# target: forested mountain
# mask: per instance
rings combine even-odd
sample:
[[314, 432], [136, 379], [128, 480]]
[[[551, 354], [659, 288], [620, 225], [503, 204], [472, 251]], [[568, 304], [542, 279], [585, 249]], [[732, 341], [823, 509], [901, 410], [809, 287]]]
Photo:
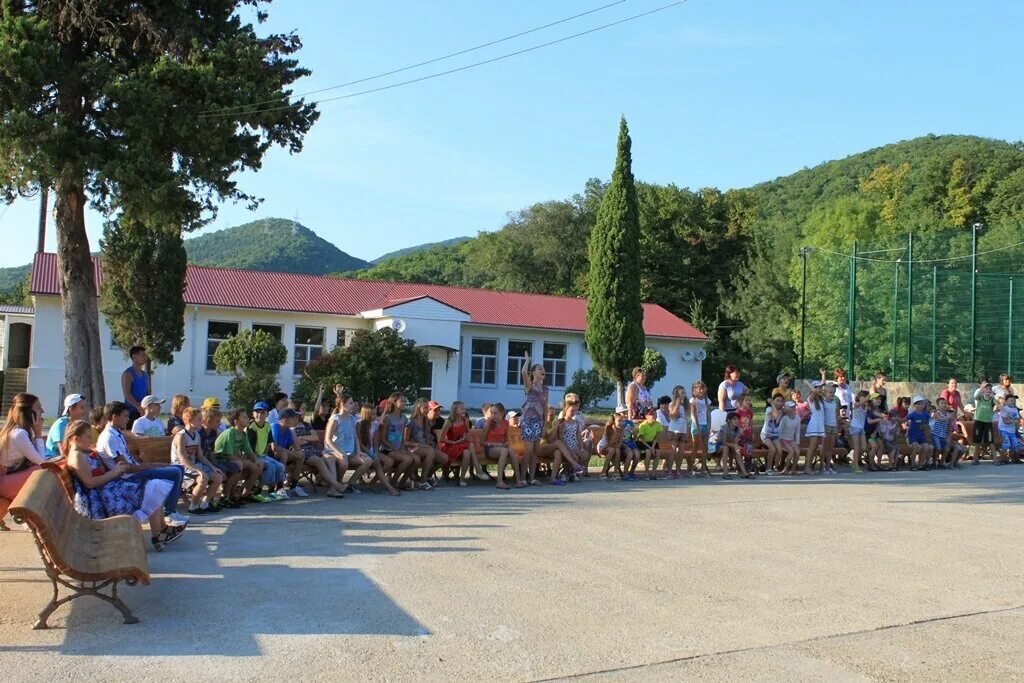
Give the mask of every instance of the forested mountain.
[[464, 236], [462, 237], [457, 237], [446, 240], [418, 245], [389, 252], [375, 259], [371, 260], [371, 264], [378, 265], [390, 259], [417, 252], [429, 250], [442, 247], [454, 246], [473, 238]]
[[[662, 304], [712, 335], [708, 372], [716, 374], [727, 359], [742, 364], [755, 385], [769, 385], [778, 367], [796, 368], [799, 342], [801, 247], [815, 247], [809, 256], [807, 366], [845, 365], [848, 258], [830, 252], [849, 253], [855, 238], [863, 251], [893, 249], [862, 263], [857, 290], [858, 326], [874, 326], [857, 340], [858, 375], [894, 363], [891, 340], [893, 269], [910, 232], [916, 234], [915, 260], [968, 253], [972, 223], [987, 224], [979, 240], [979, 252], [1024, 240], [1024, 145], [969, 136], [928, 136], [881, 147], [744, 189], [725, 191], [638, 183], [641, 214], [644, 299]], [[502, 229], [450, 247], [440, 247], [396, 257], [357, 274], [363, 277], [586, 296], [587, 241], [605, 185], [590, 179], [582, 192], [567, 199], [538, 203], [519, 212]], [[1024, 250], [994, 252], [990, 266], [1024, 271]], [[931, 304], [922, 293], [913, 299], [915, 321], [930, 318]], [[944, 363], [958, 368], [962, 340], [950, 338]], [[932, 278], [931, 268], [918, 267], [914, 278]], [[949, 287], [963, 287], [958, 274], [951, 273]], [[943, 263], [944, 271], [963, 267], [962, 261]], [[897, 312], [897, 324], [905, 320], [906, 311]]]
[[6, 291], [19, 286], [25, 279], [30, 269], [29, 265], [4, 268], [0, 268], [0, 290]]
[[344, 252], [295, 221], [277, 218], [268, 218], [188, 239], [184, 242], [190, 264], [234, 268], [310, 274], [321, 274], [365, 268], [371, 264]]

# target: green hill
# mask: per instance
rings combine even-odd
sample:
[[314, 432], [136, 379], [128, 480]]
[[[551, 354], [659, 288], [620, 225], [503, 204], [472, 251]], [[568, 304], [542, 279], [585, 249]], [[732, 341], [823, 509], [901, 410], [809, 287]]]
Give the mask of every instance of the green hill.
[[0, 268], [0, 290], [5, 291], [21, 285], [30, 271], [30, 265], [25, 265], [16, 267]]
[[185, 245], [190, 264], [219, 267], [310, 274], [323, 274], [369, 267], [369, 263], [344, 252], [295, 221], [277, 218], [268, 218], [187, 239]]
[[[978, 250], [1001, 250], [978, 261], [989, 271], [1024, 273], [1024, 247], [1015, 247], [1024, 237], [1024, 144], [960, 135], [927, 135], [830, 161], [747, 188], [726, 191], [637, 183], [641, 214], [642, 295], [697, 325], [712, 338], [705, 368], [713, 375], [727, 362], [742, 363], [753, 386], [769, 385], [780, 367], [795, 369], [799, 344], [801, 247], [811, 247], [806, 340], [808, 366], [845, 364], [848, 254], [855, 238], [862, 249], [892, 249], [861, 263], [858, 276], [858, 320], [858, 375], [892, 364], [893, 264], [911, 233], [915, 234], [915, 259], [940, 258], [967, 253], [972, 223], [985, 224]], [[457, 244], [400, 255], [356, 274], [361, 277], [586, 296], [587, 242], [605, 185], [592, 179], [580, 195], [533, 205], [515, 214], [503, 228]], [[966, 344], [955, 335], [968, 327], [962, 279], [949, 275], [949, 337], [938, 349], [941, 372], [963, 372], [963, 360], [956, 356]], [[931, 267], [915, 268], [914, 327], [931, 318]], [[915, 373], [924, 374], [931, 331], [914, 329]], [[1000, 298], [987, 321], [1005, 328], [1007, 317]], [[905, 325], [906, 313], [897, 311], [896, 326]], [[960, 260], [944, 268], [967, 268]]]
[[467, 236], [463, 236], [437, 242], [427, 243], [389, 252], [371, 261], [372, 265], [378, 265], [390, 259], [418, 252], [444, 247], [454, 246], [473, 238]]

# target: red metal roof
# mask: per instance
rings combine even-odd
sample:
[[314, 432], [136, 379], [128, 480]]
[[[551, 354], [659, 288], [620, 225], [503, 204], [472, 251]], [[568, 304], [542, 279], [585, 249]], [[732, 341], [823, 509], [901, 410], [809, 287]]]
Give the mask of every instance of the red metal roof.
[[[427, 296], [468, 314], [473, 324], [575, 331], [584, 332], [586, 325], [586, 299], [433, 285], [337, 278], [272, 272], [188, 266], [184, 299], [186, 304], [352, 316], [364, 311], [386, 308], [402, 302]], [[643, 304], [645, 333], [649, 336], [704, 341], [706, 337], [691, 325], [656, 304]], [[59, 295], [59, 283], [56, 254], [36, 254], [32, 271], [31, 293], [38, 295]], [[94, 259], [98, 285], [102, 275], [98, 260]]]

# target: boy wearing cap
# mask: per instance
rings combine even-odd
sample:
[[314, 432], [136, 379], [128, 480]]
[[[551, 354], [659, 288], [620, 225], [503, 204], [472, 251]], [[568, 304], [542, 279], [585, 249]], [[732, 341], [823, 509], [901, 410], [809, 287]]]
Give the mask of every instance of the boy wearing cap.
[[298, 483], [298, 479], [303, 469], [305, 458], [298, 445], [294, 429], [300, 415], [292, 408], [283, 408], [278, 415], [278, 422], [271, 425], [271, 452], [277, 463], [287, 475], [290, 480], [290, 494], [300, 497], [309, 496]]
[[510, 427], [516, 428], [520, 428], [520, 415], [517, 411], [513, 410], [509, 410], [505, 415], [505, 419], [509, 424]]
[[994, 462], [998, 465], [1002, 465], [1012, 462], [1016, 463], [1020, 462], [1020, 441], [1017, 434], [1020, 420], [1020, 414], [1016, 405], [1017, 395], [1007, 392], [1003, 397], [1003, 404], [998, 413], [998, 428], [1001, 439], [1001, 449], [1005, 455]]
[[912, 398], [912, 407], [904, 421], [907, 428], [907, 441], [911, 449], [910, 460], [911, 470], [925, 469], [926, 463], [931, 459], [933, 449], [927, 434], [928, 430], [929, 415], [927, 409], [927, 398], [917, 395]]
[[151, 395], [147, 395], [142, 400], [140, 405], [144, 413], [133, 422], [131, 430], [134, 435], [145, 438], [166, 436], [166, 427], [159, 418], [164, 399]]
[[67, 425], [73, 421], [85, 419], [88, 406], [83, 396], [79, 394], [70, 394], [64, 398], [64, 412], [50, 427], [45, 444], [45, 454], [47, 458], [55, 458], [60, 456], [60, 445], [64, 438]]
[[257, 402], [253, 407], [252, 420], [247, 429], [247, 437], [258, 461], [263, 465], [263, 471], [259, 482], [268, 487], [268, 494], [257, 493], [253, 496], [259, 502], [266, 502], [288, 498], [288, 494], [284, 491], [285, 473], [284, 465], [271, 456], [272, 440], [272, 427], [267, 421], [270, 406], [265, 402]]

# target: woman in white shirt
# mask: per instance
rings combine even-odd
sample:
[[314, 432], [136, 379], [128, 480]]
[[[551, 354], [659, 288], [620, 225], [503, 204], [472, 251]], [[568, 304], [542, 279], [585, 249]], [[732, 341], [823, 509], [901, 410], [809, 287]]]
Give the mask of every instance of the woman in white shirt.
[[43, 409], [38, 398], [34, 394], [20, 393], [15, 396], [4, 426], [0, 431], [0, 499], [4, 499], [0, 504], [0, 521], [6, 512], [8, 506], [31, 475], [45, 459], [45, 435], [42, 422]]

